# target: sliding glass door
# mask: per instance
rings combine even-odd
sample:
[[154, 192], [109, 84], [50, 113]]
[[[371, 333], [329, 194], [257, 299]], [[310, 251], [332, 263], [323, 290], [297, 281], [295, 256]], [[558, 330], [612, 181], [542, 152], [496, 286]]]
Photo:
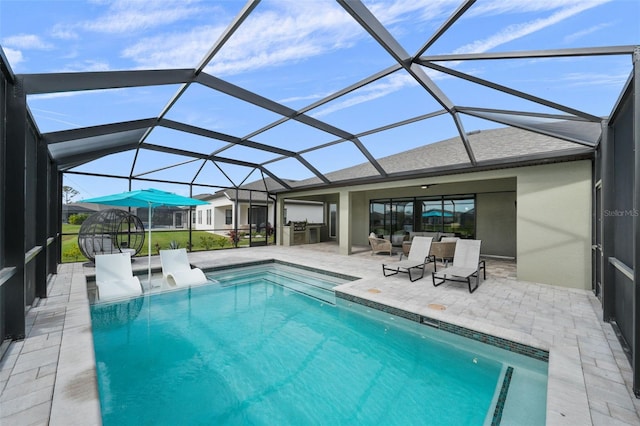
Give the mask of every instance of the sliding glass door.
[[389, 239], [396, 244], [406, 235], [411, 232], [439, 232], [450, 233], [463, 238], [475, 238], [475, 195], [461, 195], [459, 196], [444, 196], [401, 199], [371, 200], [370, 205], [370, 231]]

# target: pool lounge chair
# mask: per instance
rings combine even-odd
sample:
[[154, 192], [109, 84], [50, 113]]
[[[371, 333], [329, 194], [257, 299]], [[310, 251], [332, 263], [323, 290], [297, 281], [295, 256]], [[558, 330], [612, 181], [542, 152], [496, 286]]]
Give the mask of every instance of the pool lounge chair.
[[[432, 272], [433, 285], [437, 287], [447, 281], [452, 281], [465, 282], [468, 284], [469, 292], [472, 293], [478, 288], [480, 278], [480, 270], [483, 270], [483, 279], [486, 279], [485, 261], [479, 259], [481, 242], [480, 240], [475, 240], [459, 239], [456, 243], [455, 251], [453, 257], [453, 263], [451, 267], [444, 269], [439, 272]], [[475, 287], [471, 288], [471, 280], [474, 277], [476, 282]]]
[[[432, 242], [432, 237], [421, 237], [417, 236], [413, 239], [407, 260], [402, 260], [403, 254], [400, 258], [400, 261], [392, 264], [382, 264], [383, 274], [386, 277], [397, 274], [400, 272], [408, 274], [411, 282], [415, 281], [424, 277], [424, 273], [427, 263], [432, 262], [435, 270], [436, 266], [435, 261], [435, 257], [429, 254]], [[420, 270], [420, 277], [412, 275], [411, 271], [416, 269]]]
[[133, 275], [131, 264], [131, 255], [128, 253], [99, 254], [95, 256], [96, 274], [97, 299], [101, 301], [140, 296], [143, 292], [139, 278]]
[[201, 269], [197, 268], [192, 268], [188, 260], [186, 249], [180, 249], [160, 250], [160, 255], [162, 266], [163, 277], [169, 286], [186, 286], [202, 284], [207, 282], [207, 278]]

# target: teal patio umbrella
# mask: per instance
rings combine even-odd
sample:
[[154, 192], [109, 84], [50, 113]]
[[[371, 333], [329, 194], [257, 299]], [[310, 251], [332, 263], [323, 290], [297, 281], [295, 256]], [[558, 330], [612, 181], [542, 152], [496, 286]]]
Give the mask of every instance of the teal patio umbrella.
[[148, 207], [148, 277], [150, 284], [151, 278], [151, 229], [152, 209], [156, 207], [165, 206], [189, 206], [204, 205], [209, 203], [196, 199], [182, 196], [168, 192], [150, 188], [151, 189], [138, 190], [82, 200], [81, 202], [101, 204], [116, 206], [131, 207]]

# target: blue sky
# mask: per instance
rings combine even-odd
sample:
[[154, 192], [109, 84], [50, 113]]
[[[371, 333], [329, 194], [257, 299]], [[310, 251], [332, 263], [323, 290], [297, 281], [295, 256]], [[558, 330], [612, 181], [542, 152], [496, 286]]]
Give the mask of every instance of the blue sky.
[[[196, 67], [227, 26], [246, 4], [241, 1], [180, 0], [172, 1], [58, 1], [0, 0], [0, 43], [15, 73], [75, 72]], [[204, 70], [208, 73], [298, 110], [396, 63], [336, 2], [314, 0], [282, 1], [263, 0]], [[559, 0], [539, 1], [479, 0], [447, 33], [428, 49], [427, 54], [536, 50], [640, 44], [640, 2], [635, 0]], [[632, 67], [629, 56], [584, 58], [532, 59], [446, 63], [451, 68], [599, 116], [609, 114]], [[32, 96], [27, 100], [41, 133], [158, 116], [179, 87], [163, 86], [80, 93]], [[441, 106], [426, 93], [407, 72], [401, 71], [310, 111], [309, 115], [354, 134], [439, 110]], [[243, 138], [281, 117], [199, 85], [192, 85], [169, 112], [167, 118]], [[408, 53], [413, 56], [461, 2], [457, 0], [363, 1]], [[390, 131], [360, 138], [364, 145], [377, 158], [455, 136], [457, 129], [447, 114]], [[557, 113], [542, 106], [496, 92], [431, 70], [428, 75], [456, 105]], [[133, 173], [153, 178], [190, 181], [203, 164], [183, 157], [142, 150]], [[336, 140], [336, 136], [291, 121], [250, 139], [297, 152]], [[302, 155], [324, 173], [364, 162], [366, 158], [350, 143], [343, 143]], [[227, 144], [160, 128], [151, 133], [147, 142], [209, 154]], [[76, 188], [86, 198], [129, 189], [126, 180], [108, 180], [69, 175], [64, 182]], [[256, 180], [260, 175], [244, 168], [225, 166], [224, 174], [209, 161], [201, 171], [196, 182], [228, 185], [227, 176], [235, 183]], [[134, 151], [118, 154], [78, 167], [82, 171], [130, 175]], [[283, 178], [302, 179], [313, 176], [298, 161], [286, 160], [269, 163], [266, 167]], [[272, 154], [236, 145], [219, 155], [260, 163], [277, 158]], [[500, 125], [464, 116], [463, 123], [466, 131], [496, 127]], [[186, 195], [188, 187], [137, 182], [133, 189], [154, 186]], [[167, 170], [154, 171], [174, 163], [186, 163]], [[197, 188], [194, 193], [214, 191], [210, 188]]]

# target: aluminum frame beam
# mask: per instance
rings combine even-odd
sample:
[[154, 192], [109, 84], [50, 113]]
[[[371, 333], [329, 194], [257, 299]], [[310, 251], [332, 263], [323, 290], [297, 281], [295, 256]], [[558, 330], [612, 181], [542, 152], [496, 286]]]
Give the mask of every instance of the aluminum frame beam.
[[337, 0], [337, 2], [397, 61], [440, 105], [451, 113], [452, 117], [457, 128], [471, 163], [475, 165], [476, 161], [475, 156], [467, 138], [461, 121], [455, 112], [455, 105], [430, 78], [419, 65], [413, 63], [413, 59], [371, 12], [366, 7], [361, 1], [351, 0]]
[[633, 116], [634, 162], [633, 205], [634, 209], [633, 224], [633, 265], [633, 340], [634, 338], [633, 347], [632, 364], [633, 372], [633, 391], [636, 398], [640, 398], [640, 290], [639, 286], [640, 280], [640, 126], [637, 124], [640, 123], [640, 47], [635, 48], [633, 58]]
[[24, 81], [24, 89], [27, 95], [108, 89], [177, 84], [193, 81], [194, 69], [171, 69], [166, 70], [120, 71], [61, 73], [35, 74], [20, 74], [16, 76]]
[[145, 119], [123, 122], [113, 123], [95, 126], [46, 133], [42, 134], [42, 138], [48, 145], [53, 144], [83, 139], [110, 134], [146, 128], [151, 126], [157, 121], [154, 117]]
[[418, 57], [421, 55], [443, 35], [477, 0], [467, 0], [457, 8], [448, 19], [444, 22], [418, 51], [414, 56]]
[[595, 122], [600, 122], [601, 118], [548, 100], [489, 81], [460, 72], [452, 69], [428, 62], [422, 62], [421, 65], [437, 71], [463, 79], [504, 93], [555, 109]]
[[418, 67], [414, 67], [412, 63], [413, 59], [369, 10], [364, 5], [361, 1], [351, 0], [336, 0], [369, 34], [410, 74], [431, 94], [436, 101], [449, 111], [453, 110], [454, 105], [435, 83]]
[[552, 58], [579, 56], [627, 55], [632, 55], [635, 49], [635, 45], [623, 45], [621, 46], [597, 47], [562, 49], [536, 50], [524, 51], [500, 52], [469, 53], [461, 54], [429, 55], [420, 57], [415, 59], [415, 63], [449, 61], [485, 60], [506, 59]]
[[[595, 148], [596, 144], [579, 139], [569, 137], [560, 133], [556, 133], [532, 126], [530, 126], [505, 119], [501, 119], [484, 115], [479, 110], [461, 107], [457, 110], [462, 113], [486, 120], [495, 122], [533, 132], [553, 137], [564, 140], [591, 148]], [[510, 111], [499, 111], [495, 110], [493, 111], [505, 114], [514, 114]], [[529, 114], [520, 114], [523, 115], [531, 115]]]

